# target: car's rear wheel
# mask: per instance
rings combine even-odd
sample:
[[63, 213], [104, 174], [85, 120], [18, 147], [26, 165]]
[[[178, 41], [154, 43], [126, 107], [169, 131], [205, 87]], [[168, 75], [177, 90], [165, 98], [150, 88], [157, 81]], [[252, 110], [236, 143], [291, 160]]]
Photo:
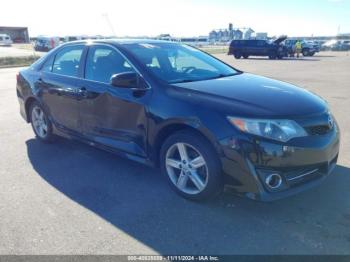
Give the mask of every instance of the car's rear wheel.
[[204, 200], [215, 196], [223, 190], [223, 185], [220, 161], [215, 150], [207, 140], [199, 135], [189, 131], [180, 131], [170, 136], [164, 143], [161, 149], [160, 157], [162, 173], [166, 175], [171, 186], [176, 192], [187, 199], [196, 200]]
[[249, 55], [245, 54], [243, 56], [244, 59], [248, 59], [249, 57]]
[[309, 51], [307, 50], [303, 50], [302, 52], [303, 56], [309, 56]]
[[51, 122], [44, 111], [41, 106], [38, 102], [33, 102], [30, 108], [30, 118], [32, 127], [35, 134], [38, 139], [44, 142], [51, 142], [54, 140], [54, 136]]
[[242, 53], [237, 52], [233, 54], [235, 55], [233, 56], [237, 59], [240, 59], [242, 55], [240, 54]]
[[271, 53], [269, 56], [269, 59], [276, 59], [277, 55], [275, 53]]

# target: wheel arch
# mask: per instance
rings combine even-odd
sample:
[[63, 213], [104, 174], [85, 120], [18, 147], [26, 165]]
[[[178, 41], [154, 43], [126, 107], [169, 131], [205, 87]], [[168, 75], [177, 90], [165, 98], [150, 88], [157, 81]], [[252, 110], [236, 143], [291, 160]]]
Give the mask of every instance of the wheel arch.
[[31, 121], [30, 113], [29, 111], [31, 107], [31, 105], [35, 102], [40, 102], [34, 97], [30, 97], [26, 99], [25, 106], [26, 120], [29, 124]]
[[166, 139], [173, 134], [177, 132], [187, 130], [196, 134], [197, 134], [207, 140], [212, 146], [215, 151], [219, 154], [220, 154], [220, 148], [213, 134], [210, 133], [210, 131], [205, 129], [205, 128], [192, 125], [188, 123], [171, 123], [166, 125], [159, 129], [159, 130], [156, 134], [153, 144], [152, 160], [153, 160], [155, 166], [159, 167], [160, 155], [160, 151], [163, 144]]

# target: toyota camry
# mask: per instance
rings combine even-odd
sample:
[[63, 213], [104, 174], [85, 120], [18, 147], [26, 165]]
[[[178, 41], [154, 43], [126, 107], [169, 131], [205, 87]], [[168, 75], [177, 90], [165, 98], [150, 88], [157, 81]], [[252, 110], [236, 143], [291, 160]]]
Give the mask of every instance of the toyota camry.
[[257, 200], [268, 201], [285, 197], [302, 191], [320, 183], [331, 173], [337, 162], [340, 140], [339, 128], [326, 102], [318, 96], [302, 88], [283, 82], [243, 72], [194, 47], [172, 42], [152, 40], [110, 40], [80, 41], [67, 43], [55, 48], [28, 68], [19, 72], [17, 76], [17, 92], [21, 115], [32, 127], [37, 139], [43, 142], [53, 142], [58, 135], [78, 140], [136, 161], [159, 168], [173, 189], [185, 198], [199, 200], [210, 198], [223, 191], [224, 187], [231, 188], [236, 194]]

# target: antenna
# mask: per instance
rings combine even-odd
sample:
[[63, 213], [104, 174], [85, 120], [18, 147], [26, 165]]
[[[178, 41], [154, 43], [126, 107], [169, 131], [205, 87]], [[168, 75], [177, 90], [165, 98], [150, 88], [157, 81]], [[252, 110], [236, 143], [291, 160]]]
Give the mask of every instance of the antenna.
[[114, 37], [116, 37], [116, 35], [113, 25], [110, 20], [109, 17], [108, 13], [104, 13], [101, 15], [105, 18], [108, 25]]

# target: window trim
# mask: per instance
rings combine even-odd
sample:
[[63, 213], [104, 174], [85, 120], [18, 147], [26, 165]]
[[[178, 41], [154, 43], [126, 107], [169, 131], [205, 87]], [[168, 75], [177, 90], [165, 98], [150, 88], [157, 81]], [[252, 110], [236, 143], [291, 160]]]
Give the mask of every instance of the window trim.
[[91, 47], [96, 47], [100, 46], [104, 47], [108, 47], [114, 50], [122, 56], [130, 65], [133, 69], [139, 76], [143, 78], [147, 85], [146, 90], [152, 88], [149, 82], [144, 78], [142, 74], [132, 62], [116, 47], [113, 45], [105, 43], [92, 42], [92, 43], [86, 45], [87, 49], [84, 58], [84, 67], [81, 69], [83, 70], [82, 75], [82, 79], [84, 79], [86, 81], [90, 81], [110, 86], [112, 84], [99, 81], [88, 79], [85, 78], [86, 76], [85, 68], [86, 69], [88, 54], [89, 52]]
[[[86, 51], [87, 53], [87, 47], [86, 43], [77, 43], [75, 44], [63, 45], [56, 50], [50, 55], [44, 59], [40, 65], [39, 69], [37, 70], [41, 73], [46, 73], [51, 74], [62, 77], [66, 77], [76, 79], [83, 79], [82, 76], [81, 67], [85, 61]], [[65, 48], [70, 47], [75, 47], [77, 46], [81, 46], [83, 51], [81, 57], [79, 64], [79, 68], [77, 76], [62, 75], [62, 74], [55, 73], [52, 71], [53, 67], [57, 54]], [[53, 61], [51, 71], [45, 72], [42, 70], [46, 62], [53, 57]]]
[[[54, 57], [52, 65], [51, 73], [62, 76], [66, 77], [79, 78], [79, 77], [81, 74], [81, 66], [85, 51], [86, 45], [82, 44], [79, 44], [75, 45], [68, 45], [61, 48], [54, 54]], [[78, 47], [80, 46], [82, 47], [82, 51], [81, 56], [79, 62], [79, 67], [77, 71], [77, 75], [75, 76], [61, 74], [53, 72], [53, 68], [56, 60], [57, 55], [61, 52], [66, 48]], [[43, 64], [45, 64], [44, 62]]]
[[[41, 72], [50, 73], [54, 73], [52, 72], [53, 66], [53, 64], [55, 60], [55, 55], [51, 55], [47, 57], [47, 60], [46, 58], [44, 62], [43, 62], [39, 71]], [[47, 63], [52, 59], [51, 63], [51, 67], [50, 65], [51, 69], [48, 71], [44, 71], [44, 68], [46, 64]]]

